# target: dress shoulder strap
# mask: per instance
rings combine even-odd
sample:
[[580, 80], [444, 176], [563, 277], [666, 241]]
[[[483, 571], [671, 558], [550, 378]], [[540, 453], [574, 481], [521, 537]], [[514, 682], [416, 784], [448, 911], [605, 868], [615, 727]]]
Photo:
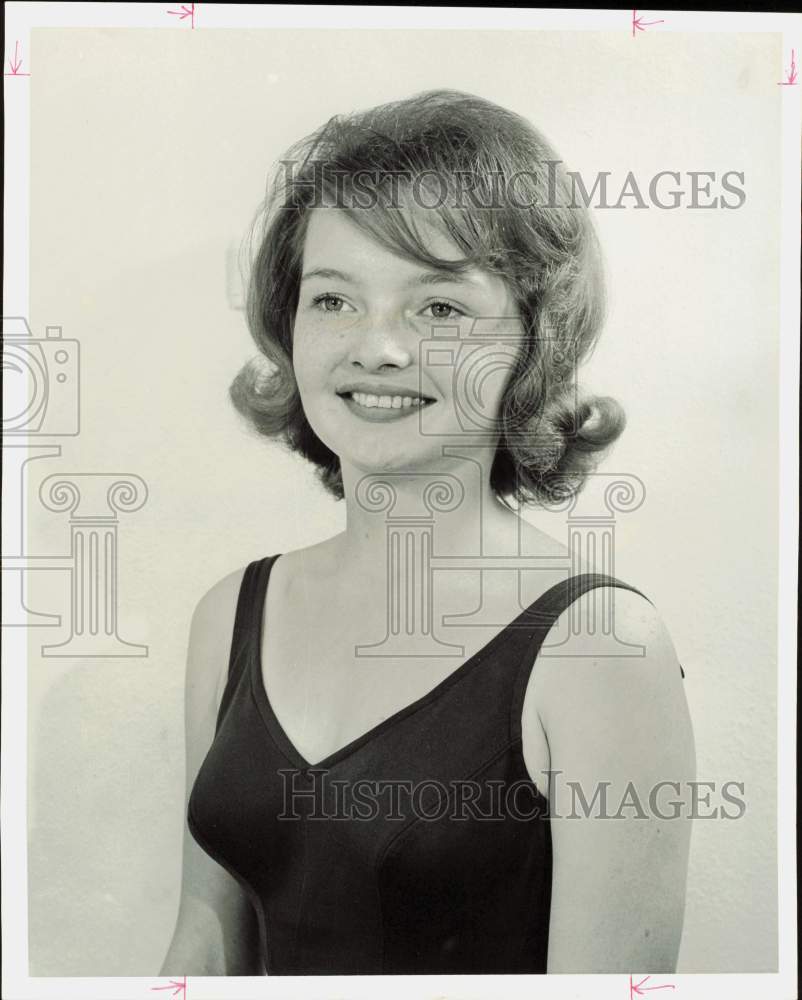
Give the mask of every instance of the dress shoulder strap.
[[[535, 622], [531, 630], [532, 640], [525, 645], [526, 652], [518, 669], [513, 690], [511, 710], [510, 729], [513, 738], [520, 738], [523, 703], [530, 675], [547, 634], [559, 617], [575, 601], [589, 591], [600, 586], [617, 587], [635, 592], [651, 603], [648, 597], [635, 587], [607, 574], [595, 573], [586, 573], [572, 576], [558, 583], [544, 593], [530, 608], [531, 620]], [[684, 679], [684, 671], [680, 665], [681, 674]]]
[[239, 680], [245, 670], [253, 640], [253, 631], [256, 620], [255, 615], [258, 609], [256, 603], [258, 599], [260, 569], [265, 562], [265, 558], [250, 562], [246, 567], [240, 585], [233, 625], [229, 656], [227, 681], [221, 700], [217, 717], [216, 732], [231, 701]]

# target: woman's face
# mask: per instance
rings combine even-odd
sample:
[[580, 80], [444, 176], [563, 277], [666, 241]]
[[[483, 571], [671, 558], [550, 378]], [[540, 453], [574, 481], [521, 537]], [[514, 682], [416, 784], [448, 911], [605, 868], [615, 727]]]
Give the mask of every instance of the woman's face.
[[[501, 278], [478, 268], [456, 275], [435, 270], [389, 251], [337, 209], [318, 208], [311, 211], [304, 248], [299, 299], [293, 332], [293, 364], [304, 411], [315, 433], [342, 461], [362, 472], [437, 470], [445, 445], [470, 443], [494, 454], [498, 435], [495, 423], [501, 399], [521, 345], [522, 325], [512, 292]], [[425, 218], [415, 220], [432, 254], [444, 259], [461, 259], [458, 248]]]

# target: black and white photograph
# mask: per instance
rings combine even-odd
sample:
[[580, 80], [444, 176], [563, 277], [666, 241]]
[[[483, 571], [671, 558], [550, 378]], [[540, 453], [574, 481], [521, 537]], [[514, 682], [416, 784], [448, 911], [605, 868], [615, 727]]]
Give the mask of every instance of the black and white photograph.
[[800, 109], [801, 14], [275, 5], [10, 3], [5, 10], [6, 204], [3, 333], [3, 997], [46, 997], [509, 997], [796, 996], [795, 749], [798, 480]]

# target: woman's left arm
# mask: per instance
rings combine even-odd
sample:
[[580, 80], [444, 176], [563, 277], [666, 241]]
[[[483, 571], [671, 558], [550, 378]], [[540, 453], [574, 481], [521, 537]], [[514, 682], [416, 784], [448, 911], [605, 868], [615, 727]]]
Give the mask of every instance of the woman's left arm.
[[[691, 783], [695, 777], [695, 753], [692, 729], [678, 660], [670, 637], [655, 607], [636, 593], [614, 587], [614, 633], [619, 642], [645, 647], [643, 656], [599, 656], [599, 638], [584, 625], [558, 656], [540, 655], [526, 694], [522, 719], [524, 758], [545, 732], [550, 758], [549, 796], [553, 853], [552, 894], [547, 971], [551, 973], [674, 972], [683, 924], [690, 832]], [[602, 622], [603, 588], [595, 588], [580, 600], [595, 605], [595, 615], [583, 615], [588, 621]], [[565, 623], [555, 625], [558, 635]]]

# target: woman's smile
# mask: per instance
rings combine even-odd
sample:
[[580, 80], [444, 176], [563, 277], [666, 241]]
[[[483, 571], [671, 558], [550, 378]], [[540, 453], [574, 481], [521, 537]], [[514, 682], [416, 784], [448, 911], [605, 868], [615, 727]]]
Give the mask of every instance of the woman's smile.
[[400, 420], [420, 412], [421, 408], [428, 406], [435, 405], [433, 401], [426, 401], [418, 397], [396, 395], [392, 396], [386, 395], [378, 396], [374, 394], [354, 393], [344, 395], [340, 397], [352, 413], [359, 418], [370, 421], [382, 422]]

